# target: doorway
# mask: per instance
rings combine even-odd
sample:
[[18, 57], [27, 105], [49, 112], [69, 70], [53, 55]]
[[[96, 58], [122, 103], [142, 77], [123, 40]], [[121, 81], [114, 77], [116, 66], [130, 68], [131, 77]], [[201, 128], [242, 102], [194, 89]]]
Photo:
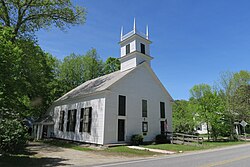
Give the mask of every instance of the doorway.
[[118, 119], [118, 141], [125, 141], [125, 120], [121, 119]]

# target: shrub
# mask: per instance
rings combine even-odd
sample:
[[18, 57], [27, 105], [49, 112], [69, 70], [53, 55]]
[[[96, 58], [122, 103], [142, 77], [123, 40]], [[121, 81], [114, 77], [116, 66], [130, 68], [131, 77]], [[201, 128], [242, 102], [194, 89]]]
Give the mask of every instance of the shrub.
[[143, 136], [139, 134], [135, 134], [137, 135], [132, 135], [131, 138], [131, 145], [136, 145], [137, 146], [143, 143]]
[[168, 143], [167, 136], [163, 134], [158, 134], [160, 135], [156, 135], [155, 140], [156, 143], [159, 144]]
[[0, 120], [0, 153], [16, 153], [23, 150], [28, 139], [27, 131], [23, 125], [17, 120], [3, 119], [4, 120]]

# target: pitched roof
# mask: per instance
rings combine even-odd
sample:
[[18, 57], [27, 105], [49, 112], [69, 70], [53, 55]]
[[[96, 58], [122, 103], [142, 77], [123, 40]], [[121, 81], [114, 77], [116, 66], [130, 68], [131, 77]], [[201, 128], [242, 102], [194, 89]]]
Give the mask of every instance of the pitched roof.
[[102, 76], [85, 82], [79, 86], [70, 91], [55, 101], [55, 102], [62, 101], [74, 98], [80, 96], [82, 96], [105, 90], [113, 84], [119, 80], [134, 69], [136, 68], [134, 68], [124, 71], [119, 71], [121, 70]]

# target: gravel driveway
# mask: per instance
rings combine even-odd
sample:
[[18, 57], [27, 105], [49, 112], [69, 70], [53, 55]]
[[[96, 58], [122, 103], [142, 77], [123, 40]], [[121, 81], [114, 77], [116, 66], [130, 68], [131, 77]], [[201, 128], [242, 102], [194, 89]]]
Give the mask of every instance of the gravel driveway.
[[109, 154], [104, 152], [88, 151], [80, 151], [72, 149], [65, 148], [53, 146], [38, 142], [31, 142], [27, 148], [30, 152], [32, 152], [34, 157], [36, 157], [40, 159], [43, 159], [49, 161], [46, 163], [41, 163], [44, 164], [40, 166], [86, 166], [90, 165], [108, 163], [112, 162], [116, 162], [132, 160], [141, 159], [141, 157], [128, 157], [112, 155]]

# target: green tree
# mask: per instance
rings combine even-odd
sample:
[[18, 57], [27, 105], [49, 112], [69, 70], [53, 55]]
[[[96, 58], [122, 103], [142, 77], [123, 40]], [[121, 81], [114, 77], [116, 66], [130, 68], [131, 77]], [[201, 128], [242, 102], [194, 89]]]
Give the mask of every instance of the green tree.
[[60, 83], [58, 86], [60, 86], [61, 92], [60, 96], [61, 95], [85, 82], [84, 71], [84, 63], [83, 56], [79, 55], [72, 54], [70, 55], [65, 57], [59, 66], [59, 74], [58, 78]]
[[210, 86], [206, 84], [201, 84], [199, 85], [195, 85], [190, 91], [191, 94], [193, 98], [193, 103], [197, 106], [196, 109], [196, 116], [201, 122], [205, 122], [207, 126], [208, 136], [208, 141], [210, 138], [210, 132], [212, 132], [212, 136], [216, 141], [218, 136], [218, 135], [223, 133], [226, 129], [221, 128], [224, 117], [224, 104], [221, 98], [219, 97], [217, 92], [213, 91], [212, 90]]
[[100, 58], [96, 50], [96, 49], [92, 48], [94, 49], [89, 50], [83, 58], [84, 64], [84, 73], [85, 81], [93, 79], [103, 75], [103, 62]]
[[104, 65], [104, 73], [107, 74], [120, 70], [120, 62], [118, 58], [109, 57], [106, 61]]
[[23, 151], [24, 147], [27, 142], [28, 137], [27, 134], [27, 129], [21, 124], [19, 120], [15, 119], [7, 119], [1, 120], [0, 118], [0, 153], [5, 153], [3, 154], [10, 153], [16, 153], [22, 151]]
[[50, 55], [43, 52], [40, 47], [36, 46], [33, 41], [27, 40], [18, 40], [14, 43], [10, 40], [12, 35], [12, 30], [9, 28], [5, 28], [1, 27], [0, 30], [0, 46], [1, 50], [0, 57], [0, 67], [2, 71], [0, 75], [0, 103], [1, 105], [0, 112], [2, 116], [20, 118], [31, 116], [38, 116], [43, 113], [48, 106], [51, 102], [50, 95], [50, 88], [48, 87], [49, 83], [53, 81], [54, 77], [52, 64], [54, 64], [55, 59]]
[[196, 120], [194, 119], [195, 115], [195, 111], [194, 107], [196, 106], [192, 105], [189, 101], [181, 100], [176, 100], [174, 104], [173, 105], [173, 128], [175, 132], [186, 133], [192, 134], [194, 131], [194, 129], [197, 124]]
[[63, 61], [59, 63], [59, 68], [57, 80], [58, 84], [57, 85], [57, 98], [74, 88], [78, 86], [86, 81], [103, 75], [103, 63], [101, 59], [99, 57], [97, 53], [96, 49], [92, 49], [89, 51], [84, 55], [78, 55], [72, 54], [69, 56], [65, 57]]
[[3, 26], [12, 27], [13, 29], [13, 35], [14, 33], [13, 40], [18, 36], [23, 36], [32, 34], [36, 31], [42, 28], [48, 28], [52, 26], [59, 27], [57, 28], [63, 29], [68, 26], [71, 25], [83, 24], [85, 22], [86, 10], [82, 7], [78, 6], [74, 6], [70, 0], [62, 0], [58, 1], [54, 0], [0, 0], [0, 22]]
[[245, 120], [246, 122], [250, 122], [250, 85], [240, 85], [242, 86], [238, 87], [234, 95], [235, 103], [235, 109], [237, 112], [237, 119], [238, 121]]
[[220, 79], [217, 85], [217, 88], [219, 92], [221, 97], [223, 98], [225, 105], [225, 113], [227, 120], [227, 121], [230, 126], [230, 138], [233, 139], [237, 138], [234, 126], [234, 122], [237, 121], [238, 121], [238, 116], [239, 114], [237, 108], [239, 104], [238, 104], [236, 93], [239, 87], [246, 85], [249, 85], [250, 81], [250, 72], [248, 71], [241, 71], [237, 73], [227, 72], [221, 74]]

